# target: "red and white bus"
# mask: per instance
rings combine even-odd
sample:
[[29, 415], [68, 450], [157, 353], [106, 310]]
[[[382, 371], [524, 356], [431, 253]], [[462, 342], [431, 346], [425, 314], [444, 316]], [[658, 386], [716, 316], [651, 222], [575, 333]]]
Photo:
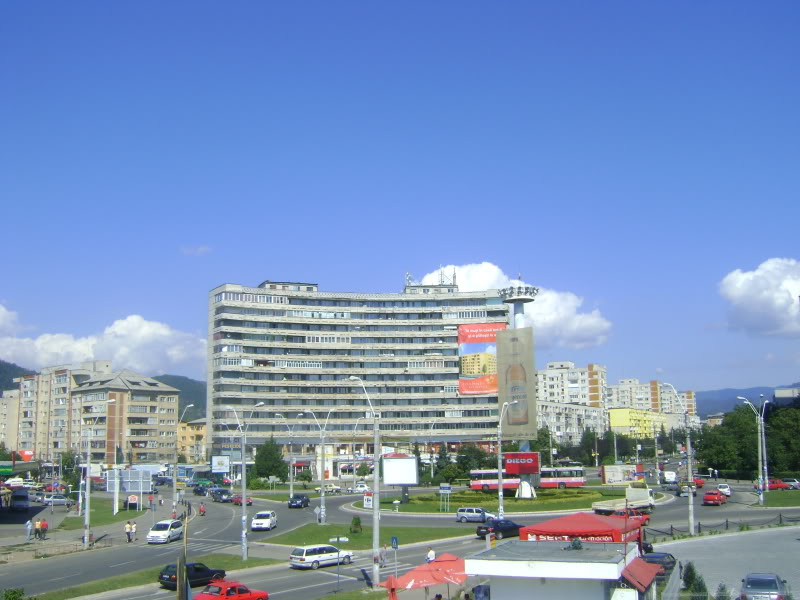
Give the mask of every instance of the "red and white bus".
[[[561, 489], [582, 487], [586, 486], [586, 480], [584, 467], [573, 466], [569, 467], [541, 467], [539, 488], [557, 488]], [[485, 491], [498, 489], [497, 469], [492, 469], [470, 470], [470, 489]], [[515, 490], [519, 487], [520, 479], [519, 475], [510, 475], [504, 472], [503, 477], [503, 490]]]

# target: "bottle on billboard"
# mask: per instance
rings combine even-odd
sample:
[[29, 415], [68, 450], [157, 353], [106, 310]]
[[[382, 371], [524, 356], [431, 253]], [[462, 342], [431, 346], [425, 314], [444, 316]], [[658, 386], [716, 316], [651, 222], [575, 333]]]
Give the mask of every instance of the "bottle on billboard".
[[511, 365], [506, 369], [505, 378], [506, 389], [508, 390], [509, 402], [516, 402], [516, 404], [509, 404], [507, 416], [509, 425], [524, 425], [528, 423], [527, 373], [522, 362], [522, 354], [520, 340], [518, 337], [511, 337]]

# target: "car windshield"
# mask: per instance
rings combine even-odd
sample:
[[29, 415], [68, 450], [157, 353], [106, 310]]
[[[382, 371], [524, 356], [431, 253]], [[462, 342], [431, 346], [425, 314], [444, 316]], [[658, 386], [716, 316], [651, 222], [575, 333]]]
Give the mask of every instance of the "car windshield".
[[254, 518], [257, 519], [269, 519], [270, 517], [270, 513], [257, 513]]
[[152, 528], [153, 531], [165, 531], [169, 529], [169, 523], [156, 523]]

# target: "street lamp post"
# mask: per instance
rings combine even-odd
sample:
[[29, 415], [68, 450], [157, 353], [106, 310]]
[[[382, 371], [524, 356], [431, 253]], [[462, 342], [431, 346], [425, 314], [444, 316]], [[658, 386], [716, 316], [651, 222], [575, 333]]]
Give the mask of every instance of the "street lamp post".
[[373, 588], [377, 585], [380, 579], [379, 547], [380, 545], [380, 509], [379, 505], [380, 501], [380, 459], [382, 454], [380, 438], [380, 414], [375, 411], [366, 388], [362, 379], [354, 375], [349, 377], [350, 380], [359, 382], [364, 393], [373, 416], [374, 422], [373, 428], [374, 438], [373, 442], [374, 446], [373, 459], [374, 466], [373, 471], [373, 498], [372, 551], [373, 555], [372, 568], [372, 584]]
[[355, 441], [356, 433], [359, 421], [368, 417], [362, 416], [358, 417], [354, 426], [353, 432], [352, 455], [353, 461], [351, 465], [352, 469], [353, 491], [355, 491], [356, 485], [356, 460]]
[[767, 459], [766, 455], [765, 434], [764, 414], [766, 405], [770, 400], [764, 400], [762, 395], [762, 401], [760, 410], [753, 405], [749, 400], [739, 395], [737, 399], [743, 401], [755, 413], [757, 424], [758, 462], [758, 492], [760, 506], [764, 504], [764, 495], [769, 486], [766, 471]]
[[[86, 471], [84, 481], [85, 507], [84, 508], [84, 528], [83, 547], [86, 551], [89, 547], [90, 512], [91, 468], [91, 443], [94, 433], [93, 429], [90, 429], [90, 433], [87, 450]], [[94, 420], [93, 427], [96, 427], [98, 420], [101, 415], [98, 414]], [[112, 399], [104, 401], [106, 405], [116, 402]], [[81, 417], [81, 424], [84, 422]], [[107, 418], [107, 409], [106, 416]]]
[[517, 399], [511, 402], [504, 402], [501, 409], [498, 421], [497, 442], [497, 460], [498, 482], [498, 519], [504, 519], [504, 491], [503, 487], [502, 440], [502, 424], [505, 413], [509, 406], [519, 403]]
[[[176, 437], [175, 452], [175, 461], [173, 467], [173, 507], [177, 510], [176, 506], [177, 500], [177, 492], [178, 448], [178, 441]], [[184, 407], [182, 412], [178, 421], [177, 426], [178, 430], [180, 430], [180, 425], [188, 409], [193, 407], [195, 404], [189, 404]]]
[[[242, 420], [240, 421], [235, 409], [229, 406], [226, 408], [234, 413], [241, 435], [241, 532], [241, 544], [242, 560], [246, 561], [248, 557], [247, 530], [247, 513], [246, 490], [246, 429], [244, 426], [244, 409], [242, 409]], [[264, 405], [264, 402], [259, 402], [253, 406], [250, 415], [251, 417], [256, 408]]]
[[432, 433], [433, 427], [440, 418], [435, 418], [430, 422], [429, 433], [429, 444], [428, 448], [430, 468], [430, 472], [431, 478], [433, 478], [434, 472], [434, 462], [432, 446], [433, 438]]
[[[290, 427], [288, 424], [288, 419], [282, 414], [276, 412], [275, 417], [280, 417], [284, 419], [284, 423], [289, 433], [289, 484], [290, 482], [289, 498], [293, 497], [294, 493], [294, 459], [292, 455], [292, 442], [294, 425]], [[305, 414], [301, 412], [296, 415], [296, 419], [301, 417]]]
[[694, 482], [692, 468], [692, 451], [688, 407], [684, 404], [675, 388], [672, 384], [664, 382], [664, 385], [670, 387], [677, 400], [681, 403], [685, 415], [686, 435], [687, 463], [687, 482], [688, 492], [687, 496], [688, 504], [688, 531], [690, 536], [695, 536], [694, 509], [694, 496], [692, 488]]
[[310, 410], [308, 411], [312, 416], [320, 432], [320, 448], [321, 446], [320, 458], [321, 464], [319, 476], [320, 484], [320, 509], [318, 522], [321, 526], [326, 523], [326, 510], [325, 469], [325, 451], [327, 426], [330, 416], [334, 409], [330, 409], [327, 414], [324, 427], [321, 426], [314, 412]]

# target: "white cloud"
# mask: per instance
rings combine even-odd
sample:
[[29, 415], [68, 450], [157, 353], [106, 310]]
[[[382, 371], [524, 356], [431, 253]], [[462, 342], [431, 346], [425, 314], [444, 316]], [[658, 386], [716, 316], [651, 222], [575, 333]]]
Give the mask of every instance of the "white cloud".
[[197, 246], [184, 246], [180, 248], [181, 253], [187, 256], [202, 256], [211, 252], [211, 247], [203, 245]]
[[18, 325], [17, 321], [18, 317], [17, 313], [9, 310], [2, 305], [0, 305], [0, 334], [11, 334], [18, 329]]
[[743, 271], [738, 269], [726, 275], [719, 285], [721, 295], [730, 303], [729, 327], [755, 335], [776, 336], [793, 338], [800, 336], [800, 262], [794, 259], [782, 258], [771, 258], [762, 263], [753, 271]]
[[[165, 324], [147, 320], [138, 315], [132, 315], [108, 325], [102, 333], [79, 338], [69, 334], [42, 334], [37, 337], [16, 337], [12, 335], [0, 336], [0, 359], [33, 369], [64, 364], [71, 364], [91, 360], [111, 360], [114, 370], [128, 369], [147, 375], [173, 373], [202, 376], [206, 355], [206, 340], [174, 329]], [[0, 319], [7, 310], [0, 304]]]
[[[527, 325], [533, 326], [537, 346], [542, 347], [558, 346], [570, 348], [582, 348], [600, 345], [606, 341], [610, 332], [611, 324], [598, 310], [587, 312], [579, 312], [584, 299], [572, 293], [541, 288], [534, 302], [525, 306], [525, 320]], [[439, 282], [441, 271], [447, 278], [451, 278], [455, 269], [457, 283], [460, 291], [478, 291], [501, 288], [513, 285], [535, 285], [516, 279], [511, 279], [497, 266], [488, 262], [457, 266], [449, 265], [427, 274], [422, 279], [422, 283], [431, 285]]]

